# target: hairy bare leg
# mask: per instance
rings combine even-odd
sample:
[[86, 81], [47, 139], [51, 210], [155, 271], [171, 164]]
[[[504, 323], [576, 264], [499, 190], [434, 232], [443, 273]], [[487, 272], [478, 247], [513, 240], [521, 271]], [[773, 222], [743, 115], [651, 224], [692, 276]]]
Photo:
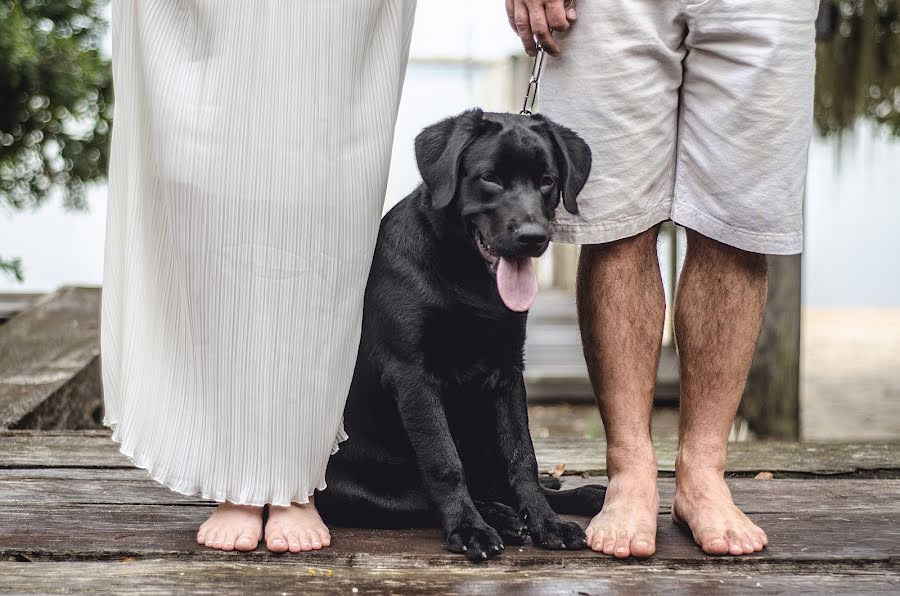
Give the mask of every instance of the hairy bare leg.
[[657, 464], [650, 434], [650, 422], [665, 312], [665, 300], [656, 248], [659, 225], [636, 236], [607, 244], [583, 246], [579, 263], [577, 296], [579, 321], [585, 357], [605, 428], [607, 440], [607, 467], [610, 481], [602, 511], [594, 517], [586, 531], [588, 542], [593, 550], [621, 558], [629, 556], [646, 557], [655, 553], [657, 519], [659, 503], [656, 481]]
[[319, 515], [314, 503], [314, 498], [310, 496], [309, 502], [304, 504], [294, 503], [290, 507], [276, 506], [270, 506], [268, 519], [265, 528], [265, 536], [267, 548], [273, 552], [282, 552], [289, 551], [293, 553], [304, 551], [316, 550], [330, 546], [331, 541], [330, 532]]
[[767, 292], [766, 256], [726, 246], [688, 229], [688, 249], [676, 299], [675, 326], [681, 366], [681, 403], [678, 454], [676, 460], [676, 492], [672, 513], [675, 522], [683, 522], [690, 528], [696, 542], [709, 554], [747, 554], [762, 550], [767, 543], [766, 534], [735, 506], [724, 476], [728, 435], [744, 389], [763, 318]]
[[219, 505], [209, 518], [201, 526], [198, 531], [197, 538], [197, 543], [219, 550], [229, 551], [233, 550], [248, 551], [254, 550], [257, 546], [262, 533], [262, 507], [247, 505], [238, 505], [228, 502]]

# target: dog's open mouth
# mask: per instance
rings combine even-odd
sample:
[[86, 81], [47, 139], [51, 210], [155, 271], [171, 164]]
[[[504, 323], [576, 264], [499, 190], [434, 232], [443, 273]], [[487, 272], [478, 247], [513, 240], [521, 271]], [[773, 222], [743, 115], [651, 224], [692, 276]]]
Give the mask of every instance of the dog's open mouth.
[[531, 257], [506, 257], [495, 254], [478, 229], [474, 231], [475, 242], [479, 252], [496, 277], [498, 291], [503, 302], [510, 310], [518, 312], [525, 312], [531, 307], [536, 297], [538, 285]]
[[490, 247], [486, 242], [481, 232], [476, 229], [474, 232], [475, 242], [482, 257], [494, 273], [496, 273], [500, 258], [491, 251]]

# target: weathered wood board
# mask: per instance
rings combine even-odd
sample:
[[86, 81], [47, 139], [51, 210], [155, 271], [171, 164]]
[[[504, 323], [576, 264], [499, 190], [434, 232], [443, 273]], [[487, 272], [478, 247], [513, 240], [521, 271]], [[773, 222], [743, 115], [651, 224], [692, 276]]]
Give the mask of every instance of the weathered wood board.
[[[900, 442], [854, 443], [735, 442], [729, 445], [728, 473], [751, 476], [761, 471], [770, 471], [779, 476], [822, 474], [847, 475], [855, 474], [889, 478], [900, 476]], [[0, 431], [0, 468], [25, 467], [132, 467], [126, 457], [119, 452], [108, 431]], [[556, 464], [566, 464], [566, 474], [605, 475], [605, 443], [599, 440], [534, 438], [534, 444], [541, 472], [549, 472]], [[656, 444], [660, 473], [674, 473], [676, 445], [671, 440]]]
[[26, 292], [11, 292], [7, 293], [0, 293], [0, 325], [29, 307], [43, 295], [43, 294]]
[[[894, 476], [900, 462], [897, 444], [803, 445], [762, 443], [733, 445], [729, 469], [743, 474], [765, 469], [777, 472], [775, 481], [733, 476], [728, 481], [737, 502], [769, 535], [770, 545], [764, 552], [745, 557], [714, 557], [703, 554], [685, 531], [673, 525], [669, 514], [675, 479], [662, 477], [657, 554], [647, 561], [620, 561], [589, 551], [546, 551], [530, 546], [509, 546], [499, 558], [477, 565], [445, 550], [438, 529], [381, 530], [332, 527], [333, 547], [319, 552], [275, 555], [261, 547], [251, 553], [221, 553], [195, 544], [196, 527], [210, 514], [213, 503], [173, 493], [151, 480], [145, 471], [132, 468], [105, 431], [70, 432], [0, 431], [0, 592], [33, 593], [285, 593], [424, 593], [458, 594], [493, 593], [556, 594], [634, 593], [661, 594], [679, 593], [742, 594], [896, 593], [900, 587], [900, 480]], [[536, 444], [542, 469], [566, 462], [565, 487], [605, 481], [603, 477], [582, 477], [583, 471], [602, 470], [602, 442], [537, 440]], [[672, 454], [673, 444], [658, 445], [663, 465]], [[798, 474], [803, 478], [777, 479], [781, 474]], [[588, 518], [571, 518], [585, 525]]]
[[98, 288], [65, 287], [38, 300], [29, 308], [0, 327], [0, 428], [88, 428], [96, 426], [102, 407], [102, 391], [100, 386], [99, 341], [100, 293]]
[[508, 568], [458, 565], [439, 568], [397, 569], [363, 569], [352, 567], [333, 568], [282, 559], [277, 565], [243, 561], [237, 557], [223, 557], [221, 562], [161, 560], [145, 560], [125, 562], [9, 563], [0, 566], [0, 590], [14, 586], [17, 592], [47, 594], [81, 592], [120, 593], [226, 593], [300, 595], [324, 593], [443, 594], [447, 595], [498, 594], [554, 595], [571, 594], [751, 594], [896, 593], [900, 586], [899, 576], [871, 572], [849, 571], [843, 574], [818, 573], [802, 574], [789, 572], [774, 574], [766, 570], [721, 568], [713, 577], [704, 570], [686, 569], [676, 571], [650, 563], [635, 565], [612, 564], [601, 567], [577, 564], [546, 568]]
[[[80, 469], [33, 468], [29, 469], [0, 469], [0, 507], [27, 503], [36, 506], [109, 504], [128, 505], [213, 505], [201, 498], [181, 495], [153, 481], [145, 471], [137, 469]], [[878, 511], [887, 514], [900, 514], [900, 480], [868, 480], [864, 482], [843, 478], [816, 478], [767, 481], [750, 478], [729, 478], [728, 482], [738, 505], [748, 514], [796, 511], [813, 514], [831, 514], [872, 511], [872, 502], [879, 502]], [[660, 478], [661, 515], [669, 512], [675, 486], [673, 478]], [[586, 484], [607, 484], [606, 477], [567, 476], [562, 479], [564, 488], [572, 488]]]
[[[165, 557], [220, 560], [221, 554], [196, 544], [195, 531], [210, 513], [210, 507], [199, 505], [92, 505], [3, 505], [0, 523], [0, 556], [23, 560], [88, 559], [112, 560], [124, 557]], [[800, 510], [751, 514], [755, 522], [766, 530], [771, 544], [763, 553], [737, 558], [733, 564], [747, 564], [756, 561], [785, 561], [793, 564], [854, 561], [857, 565], [900, 561], [900, 514], [878, 511], [868, 498], [869, 512], [808, 513]], [[462, 558], [444, 549], [438, 529], [380, 530], [332, 527], [332, 547], [318, 552], [299, 554], [301, 559], [332, 565], [364, 565], [415, 568], [425, 564], [443, 565], [461, 562]], [[668, 515], [662, 514], [658, 523], [658, 550], [653, 559], [656, 563], [696, 565], [721, 559], [703, 554], [684, 531], [674, 525]], [[564, 552], [529, 547], [510, 547], [496, 560], [497, 564], [514, 566], [528, 564], [554, 565], [572, 562], [606, 564], [606, 558], [588, 550]], [[277, 556], [260, 547], [251, 556], [265, 559]], [[585, 525], [588, 518], [573, 518]]]

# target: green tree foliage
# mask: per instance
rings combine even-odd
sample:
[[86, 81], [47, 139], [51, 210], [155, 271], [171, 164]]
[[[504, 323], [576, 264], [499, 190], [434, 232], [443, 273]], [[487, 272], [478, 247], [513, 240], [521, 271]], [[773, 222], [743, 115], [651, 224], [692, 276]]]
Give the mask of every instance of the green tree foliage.
[[817, 44], [817, 62], [815, 104], [815, 119], [818, 130], [824, 135], [840, 135], [853, 129], [858, 118], [867, 118], [879, 123], [896, 135], [900, 135], [900, 0], [821, 0], [820, 13], [817, 25], [820, 40]]
[[[39, 207], [53, 192], [60, 191], [66, 206], [83, 209], [86, 185], [104, 178], [108, 163], [112, 92], [110, 63], [100, 50], [107, 26], [105, 15], [106, 0], [0, 0], [0, 210], [16, 210]], [[21, 280], [21, 262], [0, 256], [0, 269]]]

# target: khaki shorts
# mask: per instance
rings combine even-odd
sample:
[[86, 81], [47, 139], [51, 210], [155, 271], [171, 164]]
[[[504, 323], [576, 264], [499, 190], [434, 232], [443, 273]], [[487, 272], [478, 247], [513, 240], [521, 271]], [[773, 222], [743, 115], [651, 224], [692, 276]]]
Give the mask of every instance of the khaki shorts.
[[590, 244], [607, 242], [635, 235], [667, 219], [734, 247], [759, 253], [790, 254], [802, 251], [802, 209], [808, 148], [812, 129], [812, 105], [814, 70], [814, 21], [819, 0], [578, 0], [578, 19], [569, 32], [557, 34], [562, 50], [561, 58], [546, 58], [540, 89], [540, 111], [579, 133], [593, 149], [593, 164], [590, 178], [578, 200], [580, 215], [573, 216], [560, 209], [552, 234], [555, 241]]

